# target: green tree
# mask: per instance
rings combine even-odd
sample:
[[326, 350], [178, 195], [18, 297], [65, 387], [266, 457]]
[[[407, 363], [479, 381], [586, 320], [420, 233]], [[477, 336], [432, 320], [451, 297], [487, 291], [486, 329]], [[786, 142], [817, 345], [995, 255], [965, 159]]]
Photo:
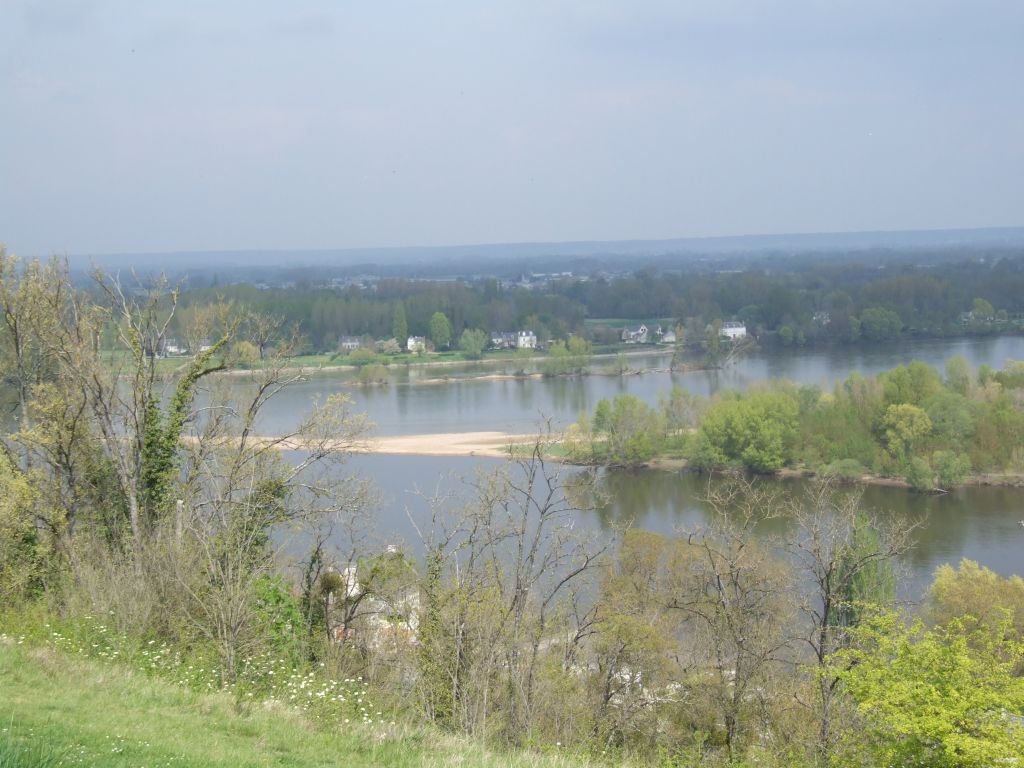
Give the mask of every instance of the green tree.
[[694, 427], [703, 408], [704, 404], [701, 398], [689, 391], [678, 385], [674, 385], [666, 397], [664, 394], [659, 395], [659, 406], [667, 422], [667, 430], [671, 433], [679, 433]]
[[701, 422], [694, 459], [699, 466], [712, 467], [738, 463], [757, 472], [769, 472], [780, 468], [791, 459], [798, 426], [799, 407], [794, 399], [782, 392], [768, 392], [741, 398], [723, 400], [708, 410]]
[[860, 329], [863, 336], [870, 341], [888, 340], [897, 337], [902, 329], [903, 324], [898, 314], [890, 310], [879, 307], [866, 308], [861, 314], [860, 321]]
[[362, 347], [352, 351], [346, 356], [345, 360], [346, 364], [362, 367], [376, 362], [377, 357], [373, 352], [368, 349]]
[[943, 389], [941, 378], [934, 368], [920, 361], [913, 361], [907, 365], [898, 366], [880, 375], [887, 403], [891, 404], [908, 403], [915, 405], [921, 405], [929, 398], [941, 393]]
[[665, 422], [663, 417], [639, 398], [631, 395], [618, 395], [613, 400], [602, 399], [596, 407], [593, 422], [593, 432], [604, 438], [605, 460], [611, 464], [636, 465], [649, 460], [660, 450], [664, 440]]
[[972, 305], [973, 319], [980, 322], [990, 321], [995, 317], [995, 311], [992, 304], [983, 298], [975, 298]]
[[775, 491], [752, 483], [739, 483], [711, 491], [706, 500], [712, 512], [710, 523], [683, 536], [672, 563], [673, 588], [669, 605], [679, 611], [684, 624], [682, 634], [690, 639], [688, 651], [698, 672], [692, 686], [703, 694], [714, 709], [715, 731], [724, 726], [724, 741], [729, 762], [739, 762], [763, 725], [752, 704], [767, 687], [772, 671], [789, 653], [792, 626], [796, 618], [792, 575], [785, 562], [773, 557], [769, 549], [754, 539], [754, 527], [777, 514]]
[[6, 452], [0, 451], [0, 604], [9, 605], [25, 597], [34, 589], [39, 587], [42, 574], [42, 554], [33, 512], [38, 503], [38, 496], [28, 477], [15, 467]]
[[929, 434], [932, 429], [932, 422], [926, 412], [920, 407], [907, 403], [900, 403], [888, 407], [883, 418], [882, 424], [886, 441], [891, 451], [900, 458], [907, 459], [916, 443]]
[[430, 337], [433, 342], [436, 349], [447, 348], [451, 345], [453, 329], [449, 320], [444, 313], [438, 311], [433, 314], [430, 319], [429, 328]]
[[906, 468], [906, 479], [913, 489], [920, 491], [930, 491], [935, 489], [935, 472], [927, 459], [920, 456], [913, 456], [908, 462]]
[[969, 456], [953, 451], [937, 451], [932, 454], [931, 464], [935, 472], [936, 478], [942, 488], [947, 489], [961, 484], [969, 474], [971, 467]]
[[857, 626], [870, 611], [891, 608], [894, 590], [891, 563], [911, 547], [915, 523], [891, 515], [879, 516], [861, 508], [861, 493], [838, 492], [830, 482], [808, 485], [802, 498], [789, 497], [786, 504], [786, 516], [795, 523], [786, 543], [792, 561], [800, 571], [798, 581], [809, 588], [801, 602], [806, 619], [804, 640], [811, 651], [815, 696], [807, 703], [817, 722], [815, 749], [818, 765], [830, 765], [836, 746], [836, 724], [841, 721], [840, 711], [841, 681], [832, 663], [834, 653], [848, 645], [850, 628]]
[[880, 608], [891, 608], [895, 599], [895, 578], [890, 560], [884, 556], [879, 534], [872, 519], [864, 513], [857, 513], [850, 529], [850, 542], [840, 550], [836, 582], [840, 589], [836, 617], [842, 627], [856, 626], [863, 618], [864, 606], [870, 606], [869, 610]]
[[488, 336], [483, 330], [475, 329], [465, 329], [459, 339], [459, 348], [465, 355], [469, 359], [480, 359], [489, 341]]
[[405, 307], [403, 301], [398, 301], [395, 306], [393, 313], [392, 326], [392, 334], [397, 341], [401, 348], [405, 348], [408, 336], [408, 323], [406, 317]]
[[970, 364], [966, 358], [962, 356], [956, 356], [946, 360], [945, 364], [946, 380], [946, 384], [948, 388], [961, 395], [967, 395], [973, 376]]
[[722, 320], [717, 320], [708, 327], [705, 342], [705, 352], [706, 360], [709, 365], [716, 366], [721, 363], [722, 351], [722, 341], [721, 336]]
[[934, 438], [954, 446], [961, 446], [968, 442], [975, 428], [975, 413], [977, 405], [964, 396], [949, 390], [944, 390], [937, 395], [930, 398], [923, 403], [923, 407], [932, 422]]
[[596, 612], [598, 632], [593, 647], [594, 732], [606, 743], [628, 743], [632, 740], [641, 740], [657, 726], [656, 699], [648, 694], [652, 687], [664, 686], [669, 680], [675, 621], [669, 615], [668, 570], [675, 544], [660, 534], [630, 528], [625, 531], [616, 557], [606, 570]]
[[543, 374], [549, 376], [570, 374], [583, 372], [587, 365], [591, 354], [591, 344], [580, 336], [573, 336], [566, 342], [559, 340], [550, 345], [547, 358], [542, 367]]
[[844, 764], [918, 766], [934, 768], [980, 768], [1016, 762], [1024, 752], [1024, 679], [1014, 673], [1014, 666], [1024, 658], [1024, 646], [998, 628], [979, 627], [971, 618], [956, 619], [946, 626], [927, 631], [920, 622], [909, 627], [890, 614], [883, 614], [850, 631], [856, 644], [833, 658], [847, 694], [855, 703], [861, 720], [848, 730], [846, 743], [848, 754]]
[[936, 624], [944, 625], [961, 616], [970, 615], [977, 619], [983, 627], [994, 629], [1002, 625], [1009, 615], [1012, 621], [1014, 635], [1019, 640], [1024, 640], [1024, 580], [1019, 576], [1003, 577], [974, 561], [965, 558], [961, 560], [957, 568], [947, 563], [938, 567], [927, 596], [925, 613], [928, 619]]

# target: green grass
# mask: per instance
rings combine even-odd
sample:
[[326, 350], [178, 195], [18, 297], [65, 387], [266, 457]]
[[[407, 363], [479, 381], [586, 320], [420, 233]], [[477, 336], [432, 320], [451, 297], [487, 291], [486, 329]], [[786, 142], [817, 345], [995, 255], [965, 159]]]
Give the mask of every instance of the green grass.
[[131, 670], [122, 665], [72, 657], [45, 647], [31, 648], [0, 642], [0, 768], [49, 768], [56, 765], [107, 766], [114, 768], [166, 766], [203, 767], [307, 766], [470, 767], [571, 768], [585, 764], [566, 755], [520, 753], [510, 754], [488, 751], [468, 741], [424, 729], [398, 725], [356, 725], [316, 726], [297, 712], [276, 704], [240, 707], [230, 695], [199, 693]]
[[11, 726], [7, 725], [0, 732], [0, 768], [51, 768], [62, 765], [62, 760], [67, 756], [62, 752], [54, 749], [38, 740], [34, 739], [32, 734], [20, 734], [11, 730]]
[[672, 318], [598, 318], [592, 317], [584, 319], [584, 325], [587, 327], [603, 326], [615, 328], [621, 328], [643, 324], [647, 325], [652, 330], [660, 325], [664, 328], [674, 328], [676, 320]]

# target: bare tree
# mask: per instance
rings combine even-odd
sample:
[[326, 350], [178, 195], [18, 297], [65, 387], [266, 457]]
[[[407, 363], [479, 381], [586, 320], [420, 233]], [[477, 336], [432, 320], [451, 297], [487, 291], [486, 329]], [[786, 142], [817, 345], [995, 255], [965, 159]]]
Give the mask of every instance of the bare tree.
[[251, 636], [254, 588], [273, 569], [290, 531], [316, 529], [325, 521], [336, 522], [363, 518], [372, 499], [367, 482], [343, 472], [341, 466], [352, 452], [360, 448], [371, 425], [363, 415], [352, 413], [348, 396], [332, 396], [290, 429], [272, 437], [257, 434], [262, 410], [289, 386], [303, 379], [288, 366], [286, 358], [279, 358], [262, 368], [230, 382], [216, 381], [202, 391], [203, 406], [191, 423], [180, 487], [186, 513], [187, 543], [195, 554], [195, 566], [203, 575], [201, 592], [190, 586], [194, 581], [191, 572], [181, 572], [179, 581], [191, 596], [186, 610], [195, 628], [220, 647], [225, 674], [233, 674]]
[[245, 328], [247, 335], [258, 351], [260, 361], [264, 360], [269, 346], [279, 335], [285, 318], [270, 314], [250, 311], [245, 314]]
[[558, 649], [563, 658], [576, 652], [562, 646], [568, 636], [579, 643], [590, 631], [582, 627], [566, 634], [554, 621], [569, 616], [587, 616], [586, 612], [559, 612], [562, 602], [572, 604], [572, 592], [597, 566], [607, 547], [595, 545], [575, 530], [573, 516], [579, 512], [565, 492], [564, 468], [543, 461], [545, 441], [539, 438], [528, 455], [512, 460], [505, 468], [479, 476], [470, 484], [475, 497], [449, 524], [437, 510], [424, 538], [427, 551], [420, 624], [421, 690], [428, 713], [440, 721], [448, 720], [473, 733], [487, 730], [492, 716], [500, 711], [504, 719], [504, 730], [511, 742], [520, 740], [534, 724], [539, 661], [547, 649]]
[[105, 303], [99, 304], [82, 292], [71, 293], [68, 310], [52, 349], [59, 366], [62, 386], [73, 393], [80, 393], [114, 475], [126, 511], [133, 549], [139, 553], [148, 531], [170, 507], [169, 491], [179, 467], [179, 440], [191, 410], [196, 381], [228, 365], [220, 353], [234, 333], [237, 323], [224, 315], [219, 337], [192, 357], [179, 375], [164, 375], [158, 370], [158, 357], [177, 306], [177, 292], [160, 279], [150, 286], [128, 289], [119, 281], [96, 271], [94, 281]]
[[724, 722], [725, 740], [730, 759], [741, 757], [743, 742], [750, 734], [745, 718], [751, 703], [773, 668], [783, 661], [790, 641], [788, 635], [793, 610], [788, 597], [792, 590], [792, 577], [764, 545], [759, 544], [754, 532], [755, 525], [778, 515], [778, 493], [767, 486], [748, 481], [736, 481], [722, 488], [709, 491], [707, 501], [714, 517], [708, 525], [685, 534], [686, 546], [677, 549], [678, 559], [672, 570], [678, 580], [670, 605], [684, 613], [688, 652], [696, 675], [708, 682], [708, 691]]
[[[0, 345], [5, 379], [17, 390], [19, 427], [25, 433], [32, 425], [31, 402], [35, 388], [56, 378], [56, 366], [52, 351], [52, 342], [61, 319], [65, 313], [70, 288], [66, 264], [53, 260], [44, 265], [36, 260], [23, 265], [0, 246]], [[31, 453], [26, 449], [20, 456], [23, 469], [31, 464]]]
[[806, 632], [797, 639], [811, 652], [815, 678], [815, 701], [805, 703], [814, 713], [817, 722], [815, 752], [822, 764], [827, 763], [835, 745], [834, 709], [839, 678], [831, 670], [831, 657], [845, 645], [849, 628], [868, 605], [893, 603], [894, 579], [892, 573], [894, 561], [913, 546], [913, 534], [922, 521], [901, 519], [891, 515], [883, 516], [863, 509], [861, 489], [839, 490], [830, 480], [810, 485], [804, 496], [789, 499], [786, 506], [787, 516], [796, 524], [785, 545], [803, 582], [811, 586], [802, 597], [799, 607], [806, 620], [802, 626]]

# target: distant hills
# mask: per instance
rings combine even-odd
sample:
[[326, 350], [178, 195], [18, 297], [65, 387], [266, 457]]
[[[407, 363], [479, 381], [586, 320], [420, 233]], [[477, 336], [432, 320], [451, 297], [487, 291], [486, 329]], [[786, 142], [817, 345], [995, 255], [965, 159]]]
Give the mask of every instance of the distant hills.
[[224, 250], [148, 253], [92, 254], [70, 254], [71, 267], [81, 269], [94, 264], [107, 269], [228, 270], [326, 268], [363, 268], [406, 265], [434, 267], [447, 264], [458, 271], [500, 262], [534, 263], [554, 259], [566, 264], [567, 260], [593, 260], [606, 263], [622, 259], [660, 262], [729, 256], [842, 252], [873, 250], [899, 250], [969, 248], [1024, 248], [1024, 226], [999, 228], [750, 235], [649, 240], [545, 242], [440, 246], [326, 249]]

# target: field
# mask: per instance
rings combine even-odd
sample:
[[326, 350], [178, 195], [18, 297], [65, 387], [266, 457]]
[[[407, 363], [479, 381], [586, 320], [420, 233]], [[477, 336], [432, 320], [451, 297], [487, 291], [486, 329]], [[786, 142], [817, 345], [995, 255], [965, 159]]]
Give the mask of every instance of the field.
[[475, 767], [568, 768], [585, 764], [561, 755], [507, 754], [486, 751], [465, 740], [400, 725], [365, 726], [340, 724], [336, 730], [313, 725], [298, 712], [279, 706], [238, 704], [230, 695], [198, 693], [130, 670], [122, 665], [70, 657], [50, 649], [18, 647], [9, 640], [0, 642], [0, 768], [40, 768], [61, 765], [131, 768], [230, 766], [234, 768], [270, 766], [318, 767], [345, 766], [429, 768], [446, 766]]

